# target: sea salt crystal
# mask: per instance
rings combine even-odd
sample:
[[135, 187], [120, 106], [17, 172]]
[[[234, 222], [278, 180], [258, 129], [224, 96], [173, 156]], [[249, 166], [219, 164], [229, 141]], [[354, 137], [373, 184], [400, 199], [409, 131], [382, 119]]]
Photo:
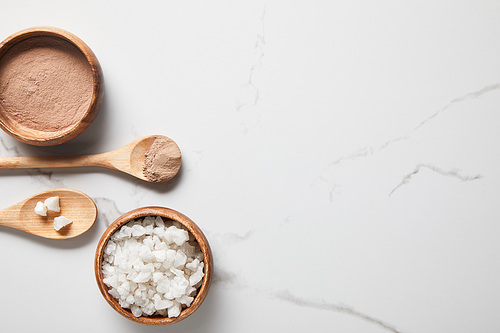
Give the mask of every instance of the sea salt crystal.
[[134, 305], [131, 306], [131, 311], [135, 317], [140, 317], [142, 315], [142, 311], [141, 310], [138, 306]]
[[139, 225], [134, 225], [132, 228], [132, 235], [135, 237], [139, 237], [146, 234], [146, 230], [143, 226]]
[[189, 307], [194, 299], [194, 297], [189, 296], [185, 295], [179, 296], [181, 297], [176, 298], [176, 302], [177, 301], [181, 304], [183, 304]]
[[105, 248], [102, 269], [104, 277], [103, 282], [110, 288], [109, 292], [119, 303], [124, 308], [128, 308], [134, 316], [145, 316], [156, 315], [174, 317], [179, 316], [183, 308], [189, 307], [192, 303], [203, 278], [203, 255], [193, 236], [177, 222], [165, 221], [159, 216], [149, 216], [142, 219], [129, 222], [114, 233]]
[[47, 207], [42, 203], [44, 202], [38, 201], [34, 209], [35, 213], [41, 216], [47, 216]]
[[62, 228], [72, 223], [72, 220], [69, 219], [63, 216], [59, 216], [54, 219], [53, 226], [56, 231], [58, 231]]
[[176, 245], [180, 246], [184, 244], [189, 238], [188, 232], [184, 230], [180, 229], [176, 229], [178, 230], [174, 233], [173, 240], [174, 241]]
[[172, 306], [168, 308], [168, 317], [178, 317], [180, 314], [182, 308], [181, 304], [175, 301], [174, 301]]
[[60, 212], [59, 200], [59, 196], [53, 196], [55, 197], [50, 197], [45, 200], [44, 203], [44, 204], [47, 208], [49, 210], [56, 212]]
[[189, 280], [189, 284], [192, 286], [194, 286], [198, 284], [202, 279], [204, 275], [202, 269], [202, 267], [204, 266], [200, 265], [195, 273], [190, 276]]
[[197, 259], [195, 259], [189, 263], [186, 264], [185, 267], [193, 272], [195, 272], [197, 269], [200, 263], [201, 262]]
[[180, 250], [179, 249], [176, 253], [176, 254], [173, 265], [176, 268], [182, 267], [185, 265], [187, 258], [186, 254]]

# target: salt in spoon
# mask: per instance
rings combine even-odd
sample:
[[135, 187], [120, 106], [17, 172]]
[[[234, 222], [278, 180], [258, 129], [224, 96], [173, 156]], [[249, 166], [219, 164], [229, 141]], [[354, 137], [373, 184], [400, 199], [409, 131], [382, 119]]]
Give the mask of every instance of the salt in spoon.
[[152, 182], [164, 182], [169, 180], [175, 176], [179, 170], [181, 165], [181, 153], [176, 143], [171, 139], [162, 135], [151, 135], [136, 140], [116, 150], [110, 152], [92, 155], [68, 156], [12, 157], [0, 158], [0, 169], [21, 168], [48, 168], [71, 167], [94, 166], [103, 167], [124, 172], [145, 181]]
[[[53, 189], [38, 194], [7, 208], [0, 210], [0, 225], [6, 226], [27, 232], [41, 237], [53, 239], [66, 239], [75, 237], [80, 235], [92, 227], [97, 217], [97, 209], [95, 204], [92, 199], [85, 194], [79, 191], [71, 189]], [[46, 198], [59, 196], [60, 212], [47, 211], [47, 216], [40, 216], [33, 211], [38, 201], [44, 202]], [[74, 222], [57, 231], [53, 228], [53, 222], [54, 218], [62, 215]]]

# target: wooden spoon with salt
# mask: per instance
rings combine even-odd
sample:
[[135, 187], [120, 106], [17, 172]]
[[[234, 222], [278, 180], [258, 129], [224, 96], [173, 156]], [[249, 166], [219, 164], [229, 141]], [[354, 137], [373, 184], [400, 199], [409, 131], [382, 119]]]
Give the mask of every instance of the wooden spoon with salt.
[[[97, 209], [95, 204], [92, 199], [85, 194], [79, 191], [71, 189], [52, 189], [33, 196], [10, 207], [0, 210], [0, 225], [6, 226], [27, 232], [41, 237], [53, 239], [63, 239], [72, 238], [80, 235], [89, 229], [95, 222], [97, 215]], [[46, 198], [59, 196], [60, 212], [47, 211], [47, 216], [41, 216], [35, 213], [34, 209], [38, 201], [44, 202]], [[73, 222], [57, 231], [53, 228], [53, 222], [54, 218], [62, 215]]]
[[164, 182], [169, 180], [177, 174], [181, 165], [181, 153], [179, 148], [173, 140], [163, 135], [151, 135], [136, 140], [116, 150], [110, 152], [92, 155], [68, 156], [12, 157], [0, 158], [0, 169], [21, 168], [48, 168], [71, 167], [94, 166], [103, 167], [124, 172], [145, 181], [152, 182]]

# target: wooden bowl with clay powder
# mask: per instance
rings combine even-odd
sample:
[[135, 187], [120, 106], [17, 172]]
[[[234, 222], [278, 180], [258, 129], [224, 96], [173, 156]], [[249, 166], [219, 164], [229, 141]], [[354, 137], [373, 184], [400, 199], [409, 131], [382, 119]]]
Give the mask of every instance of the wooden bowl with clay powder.
[[[213, 272], [213, 259], [211, 250], [208, 241], [202, 231], [191, 219], [179, 212], [168, 208], [155, 206], [149, 206], [136, 209], [124, 214], [116, 219], [106, 230], [103, 234], [97, 246], [94, 263], [95, 276], [99, 290], [109, 305], [121, 315], [128, 319], [141, 324], [156, 326], [170, 325], [178, 322], [193, 314], [200, 306], [205, 299], [210, 288]], [[103, 265], [106, 248], [108, 243], [115, 232], [119, 231], [121, 227], [131, 221], [147, 217], [150, 216], [160, 217], [166, 224], [173, 221], [178, 223], [193, 237], [193, 241], [197, 243], [202, 254], [204, 266], [203, 270], [204, 274], [193, 300], [189, 307], [184, 307], [177, 317], [169, 317], [158, 315], [135, 317], [130, 309], [121, 307], [118, 301], [109, 292], [110, 288], [104, 283]]]
[[102, 70], [96, 57], [90, 48], [78, 37], [62, 29], [50, 27], [34, 27], [13, 34], [0, 43], [0, 127], [7, 133], [18, 140], [31, 145], [44, 146], [58, 145], [73, 139], [79, 135], [90, 125], [97, 115], [103, 96], [103, 83]]

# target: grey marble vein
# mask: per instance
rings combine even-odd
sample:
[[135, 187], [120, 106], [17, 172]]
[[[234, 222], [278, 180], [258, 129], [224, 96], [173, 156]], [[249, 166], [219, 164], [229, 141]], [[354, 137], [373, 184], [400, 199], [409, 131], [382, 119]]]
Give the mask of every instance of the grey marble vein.
[[359, 311], [355, 309], [350, 306], [346, 305], [337, 304], [320, 300], [316, 301], [304, 298], [298, 297], [292, 294], [287, 290], [279, 291], [272, 293], [271, 295], [273, 298], [293, 304], [297, 306], [321, 310], [343, 313], [357, 318], [379, 326], [391, 332], [397, 333], [401, 332], [392, 325], [386, 322], [374, 317]]
[[52, 188], [59, 188], [66, 187], [61, 179], [54, 177], [54, 175], [52, 171], [47, 171], [40, 169], [35, 169], [27, 171], [27, 174], [34, 180], [40, 183], [45, 186]]
[[107, 228], [111, 224], [115, 219], [123, 214], [123, 212], [119, 210], [115, 201], [108, 198], [100, 197], [93, 198], [93, 199], [97, 206], [99, 215], [101, 216]]
[[[250, 66], [250, 69], [247, 82], [242, 86], [251, 90], [251, 96], [248, 100], [250, 101], [244, 102], [238, 101], [238, 104], [236, 108], [238, 112], [247, 107], [256, 107], [260, 100], [261, 96], [259, 87], [255, 84], [254, 79], [254, 75], [257, 68], [262, 66], [263, 62], [264, 55], [265, 39], [265, 34], [264, 27], [266, 10], [264, 6], [260, 20], [260, 30], [257, 34], [256, 40], [254, 46], [254, 51], [257, 57], [256, 63]], [[246, 128], [247, 131], [250, 128]]]
[[397, 190], [401, 187], [407, 184], [411, 181], [412, 177], [419, 173], [423, 168], [428, 169], [434, 172], [443, 176], [453, 177], [465, 182], [477, 180], [483, 177], [479, 174], [472, 176], [464, 175], [457, 169], [448, 170], [444, 170], [440, 168], [430, 164], [423, 164], [421, 163], [416, 166], [414, 170], [405, 176], [402, 180], [396, 187], [392, 189], [388, 196], [390, 196]]
[[323, 175], [331, 171], [335, 166], [343, 163], [372, 155], [380, 151], [385, 149], [393, 144], [410, 139], [411, 135], [412, 135], [439, 115], [454, 106], [465, 101], [472, 100], [483, 96], [489, 93], [500, 90], [500, 83], [497, 83], [488, 85], [480, 89], [455, 98], [448, 102], [445, 106], [438, 110], [428, 117], [423, 120], [409, 132], [405, 135], [388, 140], [380, 145], [364, 147], [359, 149], [352, 153], [340, 157], [332, 161], [326, 166], [324, 171], [312, 182], [311, 186], [315, 184], [319, 180], [325, 180]]
[[266, 11], [266, 7], [264, 7], [262, 11], [262, 14], [260, 18], [261, 28], [261, 32], [257, 35], [257, 39], [255, 43], [255, 49], [258, 55], [259, 59], [259, 64], [262, 65], [262, 60], [264, 56], [264, 48], [266, 40], [265, 39], [265, 23]]
[[[297, 306], [342, 313], [346, 314], [379, 326], [391, 332], [400, 333], [395, 327], [379, 319], [359, 311], [350, 306], [328, 302], [322, 300], [318, 301], [299, 297], [294, 295], [287, 290], [275, 291], [246, 283], [240, 275], [220, 267], [214, 271], [213, 280], [213, 284], [223, 284], [239, 290], [248, 290], [253, 293], [261, 295], [281, 301], [288, 302]], [[254, 235], [255, 230], [250, 230], [242, 234], [232, 233], [228, 233], [212, 235], [212, 244], [224, 247], [247, 241]], [[285, 220], [289, 220], [288, 216]]]
[[329, 181], [323, 176], [326, 174], [334, 167], [346, 161], [350, 161], [355, 160], [361, 157], [365, 157], [374, 153], [374, 147], [364, 147], [350, 154], [342, 156], [332, 161], [325, 167], [323, 172], [311, 183], [310, 187], [314, 186], [317, 182], [321, 180], [327, 182]]
[[275, 300], [291, 303], [296, 306], [319, 310], [323, 310], [345, 314], [381, 327], [391, 332], [398, 333], [402, 333], [392, 325], [382, 320], [357, 310], [349, 305], [333, 303], [322, 300], [313, 300], [305, 298], [302, 298], [292, 294], [289, 290], [271, 291], [271, 290], [243, 283], [237, 274], [218, 268], [214, 274], [213, 281], [215, 285], [221, 283], [239, 290], [245, 289], [251, 291], [252, 293], [262, 295]]
[[7, 155], [14, 156], [20, 156], [19, 150], [18, 150], [16, 146], [10, 147], [7, 146], [2, 137], [0, 137], [0, 151], [2, 154], [3, 156], [3, 153], [7, 153]]
[[425, 119], [410, 132], [410, 134], [416, 131], [443, 112], [451, 108], [456, 104], [469, 100], [475, 99], [493, 91], [500, 90], [500, 83], [496, 83], [491, 85], [486, 86], [476, 91], [468, 93], [459, 97], [455, 98], [442, 108], [438, 110], [430, 116]]

